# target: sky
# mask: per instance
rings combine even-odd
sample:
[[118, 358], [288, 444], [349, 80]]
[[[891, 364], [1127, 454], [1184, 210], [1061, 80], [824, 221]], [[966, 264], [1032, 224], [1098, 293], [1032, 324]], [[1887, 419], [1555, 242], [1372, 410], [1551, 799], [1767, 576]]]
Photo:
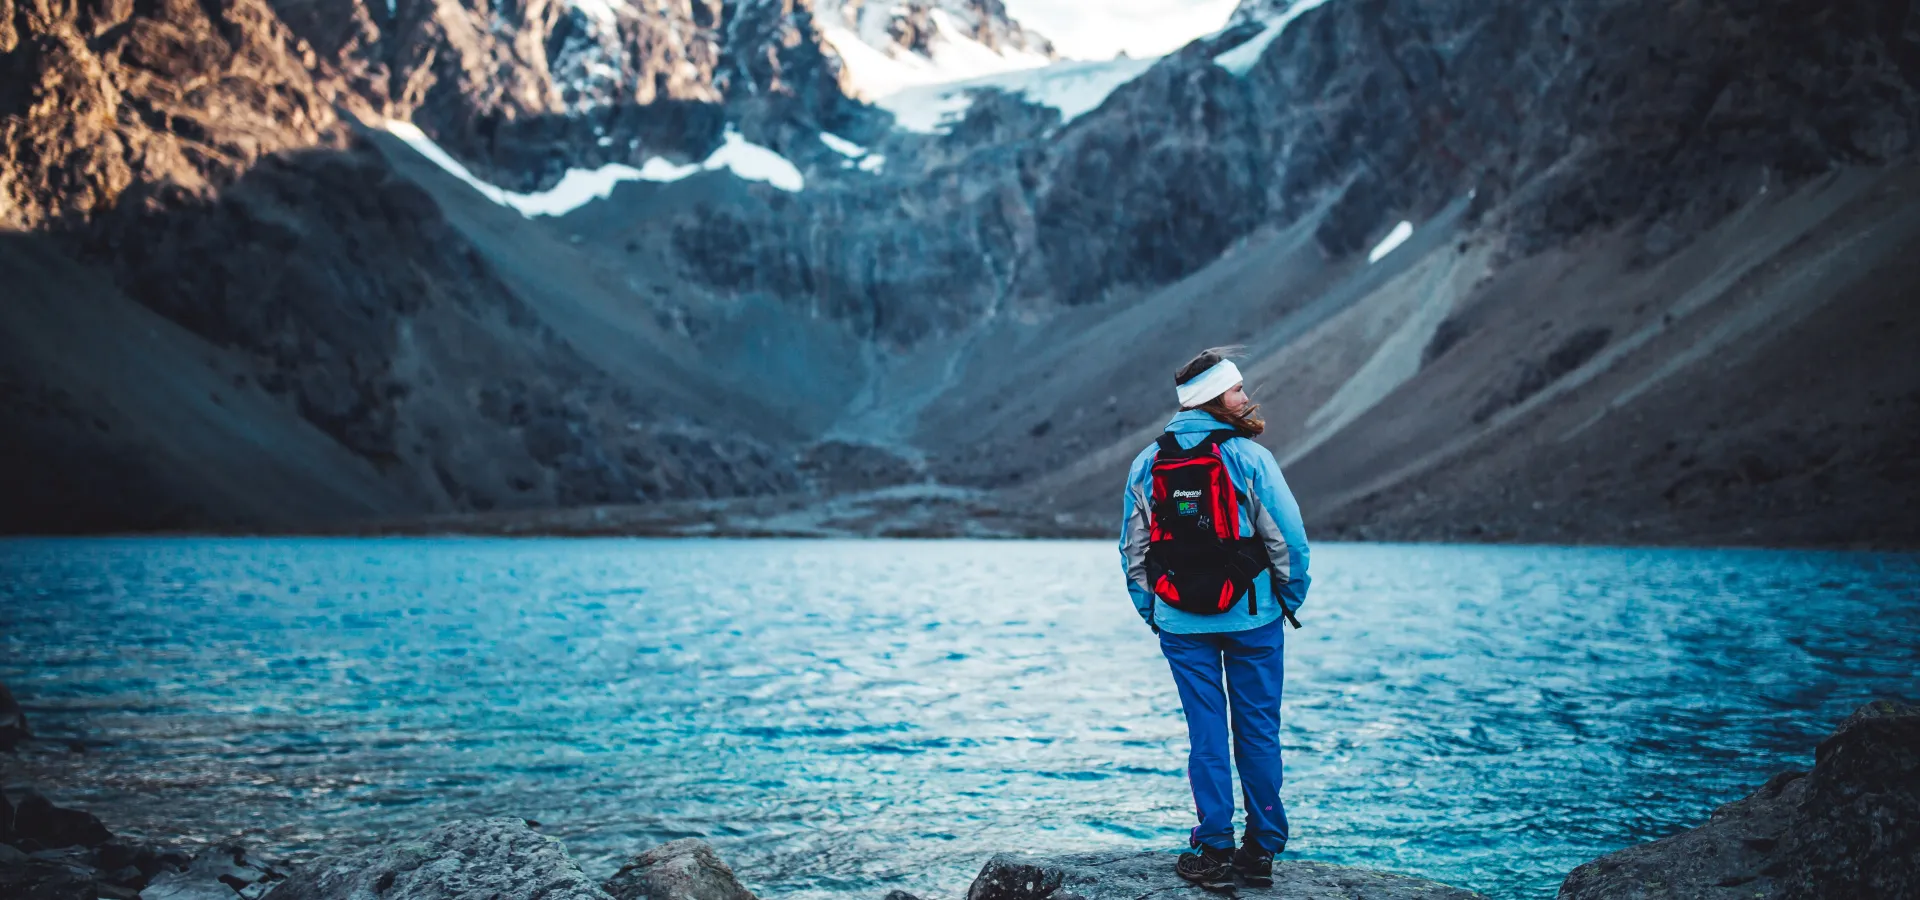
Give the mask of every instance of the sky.
[[1123, 49], [1131, 56], [1157, 56], [1181, 47], [1194, 38], [1220, 29], [1240, 0], [1003, 0], [1009, 16], [1052, 40], [1062, 56], [1078, 59], [1108, 59]]

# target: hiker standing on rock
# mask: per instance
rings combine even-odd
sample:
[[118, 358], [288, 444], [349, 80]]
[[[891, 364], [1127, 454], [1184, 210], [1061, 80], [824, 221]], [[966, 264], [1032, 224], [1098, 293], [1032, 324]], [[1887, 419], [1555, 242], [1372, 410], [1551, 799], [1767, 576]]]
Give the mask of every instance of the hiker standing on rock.
[[[1180, 854], [1175, 870], [1183, 878], [1211, 889], [1230, 888], [1236, 874], [1251, 887], [1271, 885], [1273, 856], [1285, 848], [1289, 828], [1279, 793], [1283, 778], [1279, 734], [1283, 673], [1284, 619], [1298, 628], [1293, 616], [1308, 590], [1308, 546], [1299, 510], [1271, 452], [1250, 439], [1265, 428], [1226, 349], [1206, 350], [1180, 369], [1175, 377], [1180, 408], [1161, 436], [1133, 461], [1127, 483], [1120, 551], [1130, 593], [1137, 611], [1158, 636], [1185, 711], [1190, 740], [1189, 777], [1200, 823], [1190, 833], [1191, 852]], [[1229, 726], [1246, 809], [1245, 839], [1234, 849], [1232, 779], [1228, 758]]]

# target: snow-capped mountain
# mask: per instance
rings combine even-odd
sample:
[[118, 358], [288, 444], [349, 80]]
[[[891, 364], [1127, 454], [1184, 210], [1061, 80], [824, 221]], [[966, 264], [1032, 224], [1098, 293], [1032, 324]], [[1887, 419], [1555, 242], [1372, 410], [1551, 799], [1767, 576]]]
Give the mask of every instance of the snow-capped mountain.
[[1301, 7], [1319, 5], [1315, 0], [1243, 0], [1230, 14], [1226, 28], [1232, 28], [1248, 22], [1268, 23], [1281, 16], [1304, 11]]
[[1295, 21], [1306, 13], [1324, 4], [1327, 0], [1255, 0], [1237, 8], [1229, 23], [1228, 30], [1244, 26], [1259, 26], [1259, 30], [1243, 42], [1214, 56], [1214, 62], [1224, 69], [1237, 75], [1245, 75], [1261, 58], [1273, 42]]
[[780, 144], [793, 136], [844, 125], [862, 111], [840, 88], [838, 64], [824, 52], [812, 26], [812, 7], [787, 0], [391, 0], [344, 0], [334, 3], [270, 0], [269, 6], [316, 55], [318, 67], [343, 78], [346, 102], [381, 118], [412, 123], [479, 177], [512, 192], [551, 189], [571, 170], [617, 164], [639, 167], [658, 155], [682, 164], [702, 160], [721, 147], [729, 125], [756, 142]]
[[711, 77], [713, 63], [720, 55], [719, 36], [710, 28], [701, 27], [691, 4], [683, 1], [641, 9], [626, 0], [565, 0], [545, 43], [553, 87], [564, 110], [575, 114], [626, 102], [647, 104], [664, 98], [715, 102], [722, 98]]
[[910, 0], [904, 3], [857, 0], [818, 0], [813, 18], [825, 43], [839, 56], [844, 66], [843, 83], [854, 96], [873, 101], [913, 87], [967, 80], [1006, 72], [1043, 67], [1059, 59], [1050, 41], [1010, 19], [999, 0]]
[[1036, 68], [1023, 68], [953, 81], [943, 81], [901, 88], [874, 100], [875, 105], [894, 114], [896, 127], [920, 133], [943, 133], [965, 117], [978, 91], [997, 91], [1016, 96], [1029, 103], [1059, 111], [1062, 125], [1099, 106], [1115, 89], [1145, 72], [1157, 62], [1156, 58], [1121, 58], [1111, 60], [1059, 62]]
[[204, 0], [198, 3], [15, 4], [0, 20], [0, 65], [18, 90], [1, 92], [0, 388], [0, 458], [34, 478], [0, 484], [0, 514], [16, 529], [267, 524], [806, 492], [814, 485], [927, 479], [982, 493], [1005, 487], [1019, 522], [1085, 510], [1104, 529], [1114, 473], [1165, 419], [1167, 375], [1195, 346], [1241, 340], [1273, 426], [1266, 440], [1326, 533], [1346, 536], [1606, 540], [1879, 540], [1911, 492], [1915, 328], [1906, 296], [1920, 222], [1910, 211], [1920, 95], [1908, 22], [1863, 0], [1799, 7], [1588, 0], [1499, 5], [1461, 0], [1250, 0], [1227, 28], [1160, 59], [1065, 64], [993, 3], [758, 0]]

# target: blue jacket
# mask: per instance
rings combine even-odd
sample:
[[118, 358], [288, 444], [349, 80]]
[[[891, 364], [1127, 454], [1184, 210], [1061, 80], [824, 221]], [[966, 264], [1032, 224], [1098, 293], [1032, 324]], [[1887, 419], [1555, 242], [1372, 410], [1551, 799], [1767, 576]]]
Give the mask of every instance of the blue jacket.
[[[1270, 451], [1249, 439], [1236, 437], [1219, 444], [1230, 481], [1249, 501], [1240, 507], [1239, 536], [1261, 538], [1266, 545], [1280, 586], [1279, 593], [1288, 610], [1299, 610], [1309, 587], [1309, 548], [1299, 508]], [[1141, 618], [1172, 634], [1192, 634], [1237, 631], [1267, 625], [1282, 615], [1269, 578], [1257, 578], [1254, 593], [1259, 615], [1248, 615], [1243, 597], [1233, 608], [1219, 615], [1198, 615], [1173, 609], [1154, 595], [1147, 581], [1145, 558], [1149, 534], [1149, 501], [1152, 467], [1159, 445], [1150, 443], [1133, 461], [1127, 483], [1120, 543], [1121, 559], [1132, 601]], [[1233, 427], [1200, 410], [1184, 410], [1175, 415], [1164, 430], [1174, 433], [1183, 448], [1199, 444], [1209, 432]]]

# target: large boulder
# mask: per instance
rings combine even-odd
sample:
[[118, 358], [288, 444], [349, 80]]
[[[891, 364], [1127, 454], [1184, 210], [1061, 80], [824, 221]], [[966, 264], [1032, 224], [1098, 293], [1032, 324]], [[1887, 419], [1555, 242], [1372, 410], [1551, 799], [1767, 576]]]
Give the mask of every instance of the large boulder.
[[0, 751], [12, 752], [19, 742], [32, 736], [27, 725], [25, 714], [5, 684], [0, 683]]
[[608, 895], [583, 873], [560, 841], [534, 832], [523, 819], [504, 817], [455, 822], [432, 830], [418, 840], [391, 842], [376, 848], [344, 856], [324, 857], [300, 868], [266, 896], [274, 900], [344, 900], [377, 897], [386, 900], [607, 900]]
[[[1041, 859], [1012, 854], [997, 854], [985, 865], [968, 890], [966, 900], [1129, 900], [1163, 892], [1200, 892], [1175, 874], [1173, 854], [1149, 851], [1117, 856], [1112, 854], [1080, 855]], [[1284, 897], [1288, 900], [1477, 900], [1479, 894], [1435, 882], [1363, 869], [1281, 858], [1276, 860], [1272, 888], [1242, 888], [1239, 893], [1251, 897]]]
[[1705, 824], [1680, 834], [1614, 853], [1576, 868], [1561, 886], [1559, 900], [1738, 898], [1742, 900], [1814, 900], [1843, 897], [1920, 897], [1920, 708], [1896, 701], [1878, 701], [1862, 706], [1817, 747], [1812, 772], [1788, 771], [1775, 775], [1750, 796], [1716, 809]]
[[12, 842], [27, 850], [62, 848], [75, 846], [98, 847], [114, 837], [97, 817], [84, 811], [60, 808], [39, 793], [28, 793], [14, 810]]
[[756, 900], [755, 896], [738, 882], [731, 868], [721, 861], [707, 843], [698, 839], [684, 838], [655, 847], [641, 854], [625, 865], [601, 887], [616, 900]]
[[[68, 897], [131, 900], [155, 877], [186, 869], [191, 859], [180, 851], [110, 834], [97, 818], [82, 811], [59, 808], [38, 793], [28, 793], [17, 810], [0, 794], [0, 898], [27, 900], [57, 900]], [[240, 875], [239, 870], [225, 870], [208, 875], [211, 886], [219, 891], [196, 894], [165, 895], [172, 900], [231, 900], [250, 880], [221, 881], [220, 875]], [[251, 900], [264, 892], [240, 895]], [[19, 828], [9, 832], [9, 826], [18, 823]]]
[[93, 865], [101, 872], [104, 879], [114, 884], [138, 889], [146, 887], [154, 879], [168, 873], [184, 871], [193, 863], [194, 858], [181, 850], [116, 835], [113, 840], [94, 848], [92, 854]]
[[104, 896], [93, 870], [74, 859], [72, 854], [64, 851], [45, 851], [29, 854], [7, 844], [0, 844], [0, 896], [12, 900], [92, 900]]

